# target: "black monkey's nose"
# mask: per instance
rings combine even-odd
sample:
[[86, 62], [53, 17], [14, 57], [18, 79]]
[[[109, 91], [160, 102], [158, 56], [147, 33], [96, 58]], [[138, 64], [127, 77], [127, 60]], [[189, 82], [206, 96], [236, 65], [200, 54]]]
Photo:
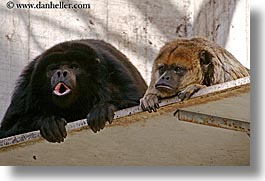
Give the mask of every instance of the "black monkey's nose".
[[66, 77], [68, 75], [68, 71], [66, 70], [57, 70], [56, 75], [57, 73], [57, 75], [59, 79], [62, 75], [62, 77]]

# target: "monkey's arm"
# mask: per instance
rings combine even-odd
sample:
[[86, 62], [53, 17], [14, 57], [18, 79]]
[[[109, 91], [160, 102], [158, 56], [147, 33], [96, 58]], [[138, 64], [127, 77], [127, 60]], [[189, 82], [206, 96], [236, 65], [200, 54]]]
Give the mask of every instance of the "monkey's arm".
[[156, 112], [159, 107], [158, 94], [158, 93], [157, 89], [148, 87], [148, 88], [143, 98], [140, 99], [140, 105], [141, 107], [144, 111], [148, 111], [150, 114], [152, 111]]
[[117, 109], [113, 104], [106, 102], [103, 102], [96, 104], [91, 110], [87, 116], [87, 122], [90, 127], [95, 134], [97, 132], [104, 128], [107, 121], [111, 124], [113, 120], [114, 114], [114, 113]]
[[178, 96], [181, 101], [189, 99], [193, 94], [203, 88], [208, 87], [205, 85], [197, 84], [193, 84], [188, 86], [178, 93]]
[[[159, 93], [157, 89], [153, 88], [154, 89], [148, 89], [145, 94], [143, 98], [141, 99], [140, 100], [140, 104], [141, 108], [145, 111], [147, 111], [151, 113], [152, 111], [156, 112], [159, 107], [158, 95]], [[188, 86], [178, 93], [178, 96], [181, 101], [189, 99], [193, 94], [203, 88], [208, 87], [205, 85], [197, 84], [193, 84]]]

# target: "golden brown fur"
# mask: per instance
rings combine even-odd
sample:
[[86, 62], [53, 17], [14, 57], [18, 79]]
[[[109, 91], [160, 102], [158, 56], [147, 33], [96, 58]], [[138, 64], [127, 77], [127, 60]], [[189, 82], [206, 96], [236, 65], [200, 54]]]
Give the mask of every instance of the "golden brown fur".
[[144, 110], [148, 110], [149, 112], [154, 111], [159, 107], [157, 99], [172, 96], [178, 94], [181, 100], [188, 99], [193, 93], [206, 86], [209, 86], [220, 83], [233, 80], [244, 77], [249, 76], [249, 70], [242, 65], [233, 55], [226, 50], [215, 43], [203, 38], [195, 38], [191, 39], [178, 39], [170, 42], [163, 46], [153, 64], [152, 75], [150, 84], [144, 96], [141, 100], [141, 106]]

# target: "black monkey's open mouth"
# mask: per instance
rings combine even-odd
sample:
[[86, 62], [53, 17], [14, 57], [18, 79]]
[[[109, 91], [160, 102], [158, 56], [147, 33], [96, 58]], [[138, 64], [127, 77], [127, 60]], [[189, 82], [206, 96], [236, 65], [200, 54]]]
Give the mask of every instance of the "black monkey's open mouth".
[[57, 96], [63, 96], [71, 93], [71, 89], [65, 84], [61, 82], [59, 82], [55, 87], [53, 91], [53, 94]]

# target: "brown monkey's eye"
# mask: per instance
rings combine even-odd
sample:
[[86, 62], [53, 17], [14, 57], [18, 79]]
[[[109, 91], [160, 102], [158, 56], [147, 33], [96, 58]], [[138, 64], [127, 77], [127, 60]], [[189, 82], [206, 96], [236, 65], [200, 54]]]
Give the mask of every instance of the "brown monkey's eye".
[[160, 65], [158, 68], [160, 74], [163, 74], [165, 71], [165, 66], [164, 65]]
[[174, 73], [177, 74], [184, 74], [185, 73], [185, 69], [182, 67], [178, 66], [174, 69]]
[[175, 73], [179, 72], [179, 70], [180, 72], [182, 68], [180, 67], [176, 67], [175, 69]]

